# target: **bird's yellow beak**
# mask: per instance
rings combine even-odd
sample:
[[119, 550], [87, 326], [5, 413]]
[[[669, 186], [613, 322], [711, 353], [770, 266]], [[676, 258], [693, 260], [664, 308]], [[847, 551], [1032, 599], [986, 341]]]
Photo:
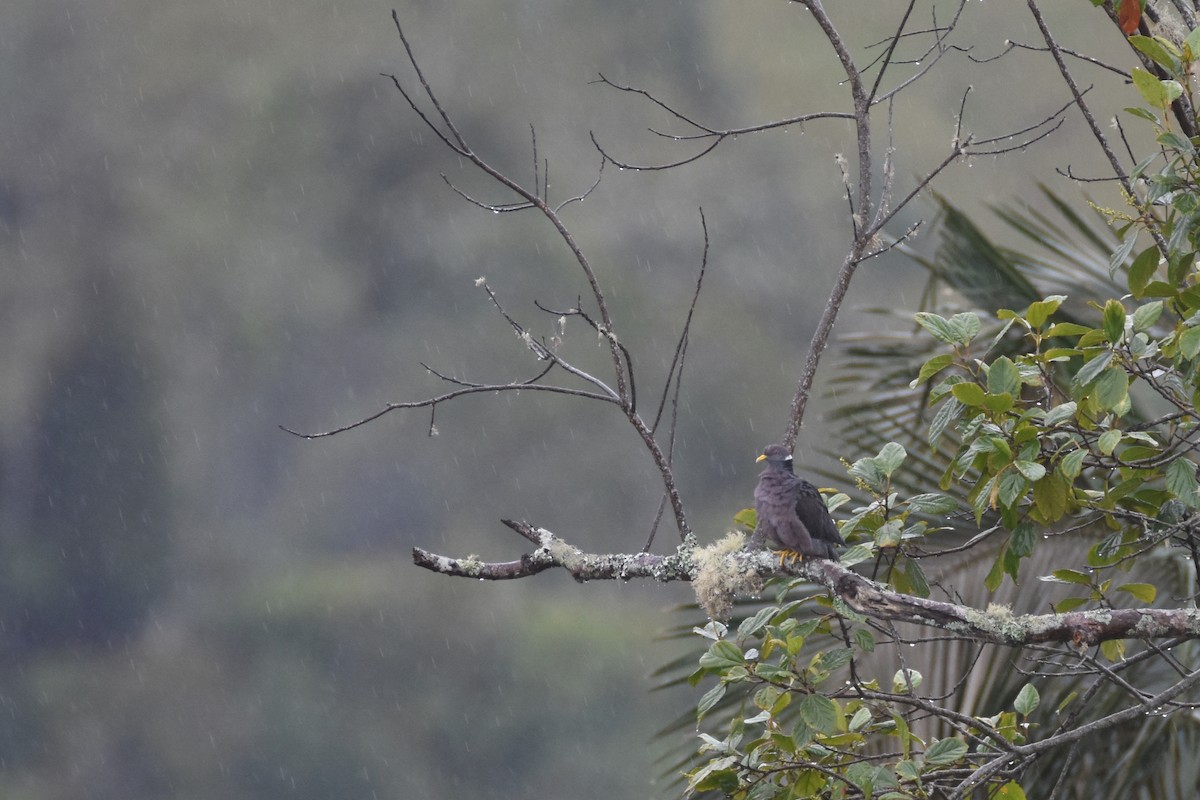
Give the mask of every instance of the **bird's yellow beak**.
[[767, 458], [766, 454], [762, 454], [756, 459], [756, 463], [762, 462], [763, 461], [767, 459]]

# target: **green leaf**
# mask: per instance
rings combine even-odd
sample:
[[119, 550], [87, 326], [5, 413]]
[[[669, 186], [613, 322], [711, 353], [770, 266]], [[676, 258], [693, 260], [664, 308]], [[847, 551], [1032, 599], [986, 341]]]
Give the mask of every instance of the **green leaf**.
[[1016, 555], [1023, 558], [1031, 555], [1036, 543], [1036, 529], [1034, 525], [1028, 522], [1021, 522], [1013, 531], [1008, 547]]
[[917, 323], [939, 340], [947, 344], [954, 344], [958, 342], [954, 329], [950, 325], [949, 321], [939, 315], [929, 312], [919, 312], [913, 316]]
[[832, 699], [819, 694], [809, 694], [800, 701], [798, 708], [798, 712], [801, 718], [813, 729], [823, 734], [830, 735], [838, 732], [842, 717], [840, 709]]
[[1092, 577], [1088, 574], [1071, 569], [1056, 569], [1051, 573], [1052, 579], [1059, 582], [1087, 586], [1092, 586]]
[[829, 650], [820, 654], [816, 662], [820, 669], [831, 671], [838, 669], [850, 662], [855, 656], [853, 649], [844, 647]]
[[977, 314], [967, 312], [963, 312], [954, 315], [948, 322], [956, 332], [958, 337], [958, 341], [963, 344], [969, 344], [979, 333], [981, 329], [981, 322]]
[[1082, 462], [1087, 454], [1087, 450], [1083, 448], [1079, 448], [1065, 455], [1060, 462], [1060, 470], [1065, 477], [1069, 480], [1073, 480], [1080, 475], [1082, 467]]
[[1021, 382], [1020, 373], [1015, 364], [1006, 356], [1001, 356], [994, 360], [988, 371], [988, 392], [995, 395], [1006, 393], [1013, 397], [1019, 396]]
[[1115, 344], [1121, 340], [1124, 334], [1125, 326], [1126, 310], [1120, 301], [1111, 298], [1106, 302], [1103, 312], [1103, 328], [1108, 341]]
[[1154, 62], [1167, 69], [1168, 72], [1175, 73], [1180, 69], [1179, 59], [1171, 54], [1159, 41], [1154, 38], [1138, 35], [1132, 35], [1127, 38], [1130, 44], [1150, 58]]
[[1043, 425], [1053, 427], [1063, 422], [1074, 419], [1075, 411], [1079, 411], [1079, 404], [1072, 401], [1068, 401], [1065, 403], [1061, 403], [1047, 411], [1042, 420]]
[[850, 566], [868, 560], [873, 557], [872, 551], [862, 544], [852, 546], [841, 555], [840, 563], [844, 566]]
[[929, 427], [928, 440], [931, 447], [936, 448], [946, 428], [961, 417], [965, 406], [956, 399], [952, 397], [946, 399], [938, 409], [930, 423]]
[[875, 459], [876, 463], [885, 476], [890, 477], [895, 471], [900, 466], [907, 456], [905, 449], [899, 444], [894, 442], [890, 442], [884, 445]]
[[1145, 331], [1152, 327], [1161, 315], [1163, 308], [1163, 300], [1150, 302], [1138, 307], [1133, 314], [1133, 328], [1135, 332], [1140, 332]]
[[[1156, 141], [1165, 147], [1171, 149], [1184, 153], [1190, 154], [1194, 152], [1195, 148], [1190, 140], [1172, 131], [1168, 131], [1159, 135]], [[1173, 200], [1179, 208], [1179, 201], [1184, 201], [1184, 196], [1178, 196]], [[1167, 184], [1164, 189], [1169, 185]]]
[[1000, 505], [1004, 508], [1012, 508], [1015, 503], [1026, 491], [1027, 483], [1025, 479], [1017, 470], [1006, 470], [1001, 476], [997, 498]]
[[1081, 336], [1095, 329], [1076, 323], [1066, 322], [1061, 322], [1055, 324], [1045, 331], [1044, 335], [1048, 337], [1074, 337]]
[[875, 457], [868, 457], [857, 460], [853, 463], [848, 471], [851, 476], [864, 482], [867, 486], [876, 491], [881, 491], [885, 488], [886, 478]]
[[1014, 464], [1017, 470], [1027, 479], [1032, 482], [1040, 480], [1046, 473], [1046, 469], [1042, 464], [1033, 461], [1017, 459]]
[[743, 665], [745, 661], [742, 651], [732, 642], [725, 640], [721, 640], [714, 643], [707, 653], [702, 655], [699, 662], [701, 667], [709, 669], [726, 669], [730, 667]]
[[1169, 103], [1167, 89], [1163, 86], [1164, 82], [1142, 69], [1135, 67], [1132, 71], [1133, 83], [1147, 104], [1162, 109]]
[[[1122, 110], [1132, 115], [1156, 124], [1160, 123], [1158, 117], [1144, 108], [1136, 107], [1127, 107]], [[1155, 153], [1156, 157], [1159, 154]]]
[[1122, 368], [1110, 367], [1103, 371], [1096, 383], [1096, 399], [1102, 409], [1111, 411], [1120, 407], [1128, 396], [1128, 376]]
[[1014, 781], [1009, 781], [997, 789], [994, 794], [989, 796], [989, 800], [1027, 800], [1026, 795], [1021, 786]]
[[859, 730], [869, 723], [872, 719], [872, 713], [868, 707], [864, 706], [855, 712], [848, 725], [848, 729], [853, 732]]
[[1200, 351], [1200, 327], [1188, 327], [1178, 337], [1177, 341], [1180, 351], [1185, 358], [1194, 359]]
[[1166, 486], [1177, 498], [1192, 508], [1200, 507], [1200, 498], [1198, 498], [1198, 488], [1195, 463], [1185, 458], [1178, 458], [1170, 463], [1167, 467], [1165, 477]]
[[1137, 237], [1136, 231], [1127, 234], [1125, 238], [1115, 251], [1110, 260], [1109, 271], [1110, 277], [1123, 265], [1136, 243]]
[[1046, 413], [1042, 423], [1048, 426], [1053, 426], [1072, 419], [1076, 413], [1078, 409], [1077, 403], [1073, 401], [1068, 401], [1052, 408]]
[[955, 498], [939, 493], [923, 493], [911, 497], [906, 501], [911, 508], [919, 512], [929, 514], [949, 514], [958, 508], [958, 502]]
[[761, 630], [780, 609], [776, 606], [766, 606], [758, 611], [753, 617], [749, 617], [742, 621], [738, 628], [737, 634], [739, 639], [751, 636]]
[[914, 383], [914, 387], [923, 383], [953, 363], [954, 358], [952, 354], [946, 353], [942, 353], [934, 356], [925, 362], [920, 369], [918, 376]]
[[1014, 710], [1024, 716], [1028, 716], [1038, 706], [1040, 699], [1039, 693], [1032, 683], [1026, 683], [1019, 692], [1014, 702]]
[[1105, 350], [1082, 366], [1074, 378], [1075, 385], [1080, 388], [1085, 388], [1090, 385], [1109, 364], [1112, 358], [1113, 354], [1111, 350]]
[[875, 532], [874, 537], [876, 545], [881, 548], [897, 547], [900, 543], [902, 538], [902, 521], [899, 519], [892, 519], [879, 527]]
[[974, 383], [965, 382], [956, 384], [952, 388], [952, 392], [955, 398], [964, 405], [972, 407], [979, 407], [983, 405], [985, 394], [983, 388]]
[[1107, 660], [1114, 663], [1123, 659], [1125, 648], [1125, 644], [1123, 640], [1108, 640], [1101, 643], [1101, 651]]
[[956, 763], [962, 759], [968, 752], [968, 748], [965, 742], [956, 738], [939, 739], [926, 749], [924, 756], [925, 763], [929, 765], [945, 766]]
[[1052, 606], [1056, 613], [1066, 613], [1087, 603], [1089, 599], [1080, 597], [1065, 598]]
[[735, 514], [733, 518], [733, 524], [744, 527], [752, 531], [756, 529], [757, 525], [757, 513], [755, 508], [744, 508]]
[[921, 674], [915, 670], [910, 668], [897, 670], [894, 675], [892, 681], [892, 690], [896, 693], [908, 693], [910, 685], [913, 692], [921, 685], [923, 678]]
[[1055, 521], [1061, 518], [1066, 512], [1068, 507], [1067, 486], [1060, 474], [1050, 474], [1033, 484], [1033, 495], [1035, 506], [1041, 513], [1044, 521]]
[[1028, 305], [1025, 315], [1026, 321], [1034, 328], [1040, 328], [1059, 307], [1063, 301], [1067, 299], [1065, 295], [1054, 295]]
[[1117, 590], [1125, 592], [1131, 595], [1140, 601], [1146, 603], [1153, 603], [1156, 597], [1156, 588], [1153, 584], [1141, 583], [1127, 583], [1117, 587]]
[[854, 632], [855, 643], [860, 649], [867, 653], [872, 653], [876, 645], [875, 639], [870, 630], [863, 628], [857, 628]]
[[728, 685], [720, 681], [702, 696], [697, 707], [697, 722], [700, 722], [704, 717], [724, 696]]
[[904, 571], [910, 583], [910, 593], [918, 597], [929, 598], [930, 591], [927, 579], [918, 561], [910, 559], [905, 564]]
[[714, 759], [699, 770], [689, 776], [689, 784], [695, 792], [704, 792], [716, 790], [720, 791], [724, 794], [730, 794], [738, 788], [738, 770], [731, 766], [736, 763], [737, 756], [727, 756], [722, 758]]
[[1006, 412], [1012, 408], [1014, 404], [1014, 397], [1006, 392], [999, 394], [988, 394], [984, 399], [984, 407], [993, 412], [1000, 413]]
[[1140, 299], [1144, 290], [1157, 270], [1160, 259], [1157, 247], [1149, 247], [1137, 256], [1129, 269], [1128, 276], [1129, 287], [1134, 296]]
[[1098, 438], [1097, 445], [1100, 451], [1105, 455], [1111, 455], [1120, 441], [1122, 436], [1122, 430], [1113, 428], [1107, 431]]
[[1003, 550], [996, 558], [991, 569], [985, 579], [985, 587], [989, 592], [993, 592], [999, 587], [1003, 580], [1004, 574], [1004, 555], [1007, 550]]

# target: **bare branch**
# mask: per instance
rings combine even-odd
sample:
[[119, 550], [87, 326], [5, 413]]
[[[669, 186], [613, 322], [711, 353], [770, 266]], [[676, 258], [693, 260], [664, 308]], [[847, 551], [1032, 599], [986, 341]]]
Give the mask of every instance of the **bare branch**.
[[[1125, 171], [1090, 109], [1078, 85], [1075, 81], [1064, 59], [1062, 49], [1047, 25], [1036, 0], [1027, 0], [1028, 6], [1055, 62], [1062, 77], [1067, 84], [1076, 105], [1082, 113], [1089, 128], [1126, 192], [1130, 197], [1134, 196], [1134, 191]], [[1159, 250], [1165, 259], [1169, 252], [1166, 241], [1156, 227], [1148, 226]]]
[[[765, 550], [743, 549], [724, 556], [734, 562], [733, 574], [763, 578], [786, 575], [805, 578], [825, 587], [854, 611], [875, 620], [906, 622], [947, 631], [959, 638], [1013, 647], [1042, 643], [1062, 643], [1080, 652], [1108, 640], [1173, 638], [1200, 639], [1200, 608], [1171, 608], [1101, 609], [1052, 614], [1015, 614], [1001, 606], [982, 611], [968, 606], [902, 594], [858, 574], [836, 562], [818, 559], [782, 567], [774, 553]], [[414, 564], [439, 573], [488, 580], [503, 580], [536, 574], [552, 567], [563, 568], [578, 580], [649, 579], [660, 582], [693, 581], [701, 571], [694, 546], [684, 543], [672, 555], [611, 553], [599, 554], [582, 552], [546, 529], [508, 520], [503, 523], [540, 546], [534, 552], [525, 554], [519, 561], [485, 562], [475, 557], [456, 559], [414, 548]], [[1160, 695], [1142, 701], [1156, 708], [1174, 698]], [[1190, 673], [1187, 679], [1192, 681], [1198, 673]]]
[[[427, 96], [450, 133], [445, 135], [420, 109], [394, 76], [389, 76], [404, 98], [427, 126], [454, 152], [469, 161], [493, 180], [512, 191], [545, 216], [569, 250], [584, 274], [598, 309], [616, 378], [618, 396], [623, 405], [629, 404], [628, 381], [606, 298], [589, 260], [555, 209], [550, 207], [535, 183], [534, 190], [530, 191], [494, 167], [470, 148], [431, 88], [419, 66], [400, 23], [398, 13], [393, 11], [392, 16], [399, 37], [404, 47], [410, 63]], [[469, 198], [475, 204], [493, 210], [520, 210], [510, 205], [493, 206]]]
[[[674, 354], [668, 370], [663, 390], [651, 430], [656, 431], [662, 416], [673, 378], [678, 389], [679, 376], [682, 372], [682, 363], [686, 349], [692, 319], [700, 294], [707, 266], [709, 247], [709, 238], [707, 225], [703, 210], [700, 208], [700, 216], [703, 233], [703, 250], [700, 268], [692, 298]], [[672, 420], [672, 431], [674, 428], [674, 420]]]
[[[1059, 47], [1063, 54], [1109, 71], [1127, 80], [1131, 79], [1129, 72], [1118, 67], [1102, 61], [1094, 57], [1086, 55], [1065, 47]], [[997, 61], [1014, 50], [1022, 50], [1046, 53], [1051, 51], [1046, 47], [1038, 47], [1008, 40], [1004, 50], [997, 54], [986, 58], [977, 58], [972, 55], [968, 54], [968, 58], [975, 63], [984, 64]]]
[[[508, 391], [539, 391], [566, 395], [611, 403], [618, 403], [615, 399], [609, 396], [574, 388], [534, 383], [530, 381], [522, 381], [500, 384], [479, 384], [418, 401], [388, 403], [379, 411], [345, 425], [319, 432], [305, 433], [279, 424], [280, 429], [299, 438], [314, 439], [332, 436], [363, 426], [395, 410], [433, 407], [444, 402], [467, 395], [481, 393], [496, 393]], [[532, 380], [536, 380], [546, 373], [544, 371]]]

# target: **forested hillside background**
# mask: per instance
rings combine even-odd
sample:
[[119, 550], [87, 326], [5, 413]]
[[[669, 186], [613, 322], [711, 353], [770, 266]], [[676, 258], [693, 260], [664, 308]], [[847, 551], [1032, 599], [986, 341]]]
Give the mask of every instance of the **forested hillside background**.
[[[640, 548], [660, 499], [656, 473], [615, 413], [563, 397], [474, 397], [438, 408], [436, 438], [425, 412], [394, 413], [358, 431], [307, 443], [278, 429], [322, 430], [441, 389], [418, 363], [471, 379], [531, 377], [528, 355], [473, 281], [484, 275], [510, 311], [551, 330], [530, 299], [565, 308], [586, 288], [543, 222], [471, 208], [445, 186], [439, 173], [496, 201], [508, 201], [433, 142], [382, 74], [405, 70], [388, 4], [367, 1], [8, 0], [0, 33], [0, 701], [0, 795], [9, 798], [605, 798], [655, 795], [654, 733], [695, 702], [688, 694], [650, 693], [650, 671], [680, 651], [655, 637], [685, 617], [667, 609], [691, 599], [687, 586], [578, 586], [558, 574], [507, 585], [449, 580], [412, 567], [411, 547], [514, 559], [523, 547], [497, 519], [528, 518], [599, 552]], [[750, 499], [760, 446], [780, 435], [806, 345], [843, 250], [845, 201], [832, 153], [853, 151], [848, 125], [826, 122], [727, 143], [695, 167], [662, 174], [607, 170], [599, 189], [565, 215], [610, 288], [610, 302], [657, 393], [689, 301], [702, 247], [698, 206], [708, 215], [712, 250], [685, 373], [676, 470], [694, 528], [705, 542], [723, 533]], [[666, 121], [650, 104], [593, 83], [597, 75], [650, 89], [714, 125], [747, 124], [840, 105], [844, 95], [800, 8], [778, 1], [403, 2], [398, 10], [428, 76], [475, 147], [519, 177], [531, 175], [530, 124], [559, 200], [590, 186], [600, 160], [587, 134], [636, 163], [678, 158], [686, 153], [645, 131]], [[967, 83], [977, 88], [966, 122], [984, 132], [1042, 119], [1067, 102], [1035, 55], [994, 68], [959, 56], [894, 110], [913, 172], [943, 157]], [[1099, 165], [1074, 161], [1075, 118], [1030, 152], [958, 165], [937, 188], [964, 211], [1037, 197], [1037, 181], [1077, 193], [1053, 167], [1098, 174]], [[959, 33], [984, 58], [1034, 34], [1019, 8], [971, 3]], [[924, 275], [898, 254], [865, 265], [852, 304], [917, 303]], [[887, 35], [863, 3], [832, 10], [862, 47]], [[1104, 18], [1074, 0], [1046, 9], [1082, 42]], [[801, 461], [830, 446], [817, 407], [801, 435]], [[569, 321], [565, 337], [595, 337]], [[657, 546], [674, 546], [664, 524]]]

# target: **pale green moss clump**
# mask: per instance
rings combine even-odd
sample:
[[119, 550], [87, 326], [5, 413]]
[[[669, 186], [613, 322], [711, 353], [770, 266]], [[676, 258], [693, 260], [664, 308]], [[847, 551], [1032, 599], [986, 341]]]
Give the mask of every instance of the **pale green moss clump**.
[[692, 560], [695, 567], [692, 582], [698, 602], [712, 620], [727, 620], [732, 613], [733, 599], [738, 595], [754, 595], [762, 592], [763, 580], [734, 555], [744, 548], [746, 537], [742, 532], [731, 532], [724, 537], [703, 548], [697, 548], [692, 554]]
[[466, 557], [458, 560], [458, 566], [465, 576], [478, 576], [482, 571], [485, 565], [481, 558], [476, 554], [471, 553]]

